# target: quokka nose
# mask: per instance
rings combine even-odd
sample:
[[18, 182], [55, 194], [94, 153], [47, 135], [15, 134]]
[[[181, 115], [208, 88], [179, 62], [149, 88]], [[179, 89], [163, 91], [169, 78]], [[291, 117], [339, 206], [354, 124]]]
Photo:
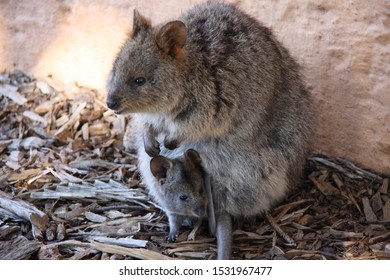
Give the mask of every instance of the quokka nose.
[[116, 98], [111, 97], [113, 96], [108, 96], [106, 102], [107, 105], [109, 109], [114, 110], [118, 109], [120, 104], [118, 103], [120, 102], [117, 102]]

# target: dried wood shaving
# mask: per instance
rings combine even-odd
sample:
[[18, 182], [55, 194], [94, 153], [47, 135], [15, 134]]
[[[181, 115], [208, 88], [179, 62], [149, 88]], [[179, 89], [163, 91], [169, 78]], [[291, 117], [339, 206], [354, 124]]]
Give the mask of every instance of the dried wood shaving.
[[123, 247], [124, 246], [110, 245], [106, 244], [93, 241], [91, 242], [92, 247], [103, 252], [107, 252], [113, 254], [118, 254], [131, 256], [142, 260], [167, 260], [171, 259], [171, 258], [162, 254], [155, 252], [151, 250], [141, 249], [135, 249]]
[[369, 200], [367, 197], [363, 197], [362, 200], [364, 213], [367, 221], [369, 222], [373, 222], [377, 221], [377, 218], [372, 208], [371, 207]]

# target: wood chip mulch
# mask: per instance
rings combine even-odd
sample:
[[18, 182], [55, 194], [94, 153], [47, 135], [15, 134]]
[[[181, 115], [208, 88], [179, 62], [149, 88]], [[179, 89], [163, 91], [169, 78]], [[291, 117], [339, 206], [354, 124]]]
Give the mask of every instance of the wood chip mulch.
[[[216, 255], [216, 241], [209, 235], [206, 220], [196, 232], [189, 226], [182, 228], [182, 233], [176, 243], [167, 243], [164, 238], [168, 231], [167, 219], [161, 210], [151, 201], [139, 180], [134, 153], [125, 151], [122, 144], [123, 132], [128, 121], [125, 117], [115, 115], [105, 107], [103, 93], [75, 85], [71, 87], [63, 85], [52, 77], [36, 80], [18, 71], [0, 74], [0, 259], [214, 259]], [[347, 160], [316, 155], [308, 159], [304, 183], [290, 192], [289, 197], [264, 216], [250, 221], [235, 221], [233, 259], [390, 259], [390, 212], [389, 177], [362, 169]]]

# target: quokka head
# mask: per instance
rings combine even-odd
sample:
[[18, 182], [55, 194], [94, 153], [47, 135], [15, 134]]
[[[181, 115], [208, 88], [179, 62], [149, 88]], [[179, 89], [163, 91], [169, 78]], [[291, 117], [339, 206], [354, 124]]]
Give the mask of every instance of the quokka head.
[[182, 74], [180, 70], [185, 55], [184, 50], [187, 29], [184, 23], [180, 21], [173, 21], [161, 26], [152, 27], [151, 22], [134, 9], [133, 29], [131, 34], [120, 50], [115, 60], [107, 81], [107, 106], [118, 114], [142, 112], [160, 113], [174, 107], [179, 102], [182, 92], [180, 78]]

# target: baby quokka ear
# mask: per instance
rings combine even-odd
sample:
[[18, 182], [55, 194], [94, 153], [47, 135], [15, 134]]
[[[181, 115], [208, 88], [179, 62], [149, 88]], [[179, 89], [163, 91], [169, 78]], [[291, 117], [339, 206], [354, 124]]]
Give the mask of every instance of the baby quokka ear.
[[196, 169], [200, 168], [201, 164], [201, 160], [200, 156], [198, 152], [192, 149], [189, 149], [185, 152], [184, 157], [184, 158], [186, 162], [192, 169]]
[[151, 29], [151, 24], [149, 20], [144, 17], [135, 9], [134, 8], [133, 21], [133, 29], [132, 36], [133, 38], [137, 36], [142, 30], [148, 30], [150, 27]]
[[150, 162], [150, 168], [152, 173], [155, 178], [159, 181], [166, 178], [168, 170], [172, 169], [174, 164], [173, 161], [165, 157], [161, 156], [155, 156]]
[[186, 33], [187, 29], [184, 23], [180, 21], [173, 21], [168, 23], [161, 27], [156, 36], [156, 42], [158, 46], [165, 54], [169, 55], [174, 58], [178, 59], [182, 56], [183, 52], [183, 48], [185, 44], [186, 40]]

